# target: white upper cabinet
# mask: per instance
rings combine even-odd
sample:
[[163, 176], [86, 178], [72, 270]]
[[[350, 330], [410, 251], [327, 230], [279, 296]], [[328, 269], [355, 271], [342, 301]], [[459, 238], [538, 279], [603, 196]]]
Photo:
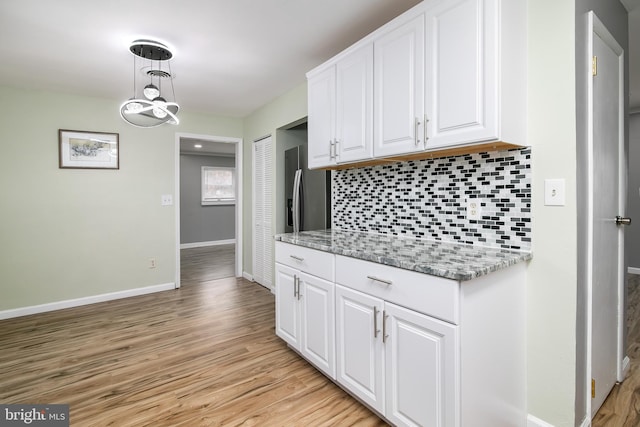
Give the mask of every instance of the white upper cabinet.
[[374, 156], [385, 156], [409, 153], [425, 149], [422, 133], [424, 114], [424, 44], [425, 30], [424, 15], [420, 14], [409, 21], [385, 33], [374, 40], [374, 93], [375, 97], [374, 108], [375, 121], [374, 142]]
[[337, 78], [336, 139], [337, 162], [349, 162], [371, 158], [373, 154], [372, 136], [373, 130], [373, 48], [372, 44], [367, 44], [348, 55], [336, 63]]
[[439, 151], [460, 147], [477, 148], [500, 146], [526, 146], [526, 0], [425, 0], [308, 74], [309, 120], [309, 167], [335, 167], [340, 164], [387, 157], [418, 158], [422, 152], [427, 156]]
[[335, 164], [334, 146], [335, 138], [335, 68], [331, 67], [308, 78], [308, 166], [310, 169], [329, 166]]
[[525, 59], [524, 2], [509, 0], [433, 0], [425, 3], [426, 25], [426, 111], [428, 119], [427, 136], [427, 149], [432, 149], [499, 140], [516, 144], [525, 144], [524, 102], [526, 98]]
[[369, 43], [342, 55], [339, 59], [325, 67], [308, 74], [308, 101], [309, 167], [314, 168], [331, 166], [338, 163], [369, 159], [373, 154], [372, 143], [373, 121], [373, 46]]

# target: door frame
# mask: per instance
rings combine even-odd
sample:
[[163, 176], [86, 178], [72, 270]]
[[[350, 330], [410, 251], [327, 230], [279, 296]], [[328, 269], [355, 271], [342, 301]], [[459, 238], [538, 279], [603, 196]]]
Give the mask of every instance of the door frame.
[[[593, 109], [594, 105], [593, 94], [594, 94], [591, 59], [593, 55], [594, 34], [598, 35], [612, 50], [618, 54], [619, 70], [619, 87], [618, 91], [619, 109], [618, 137], [619, 156], [618, 160], [619, 174], [619, 202], [618, 211], [623, 215], [626, 203], [626, 182], [627, 170], [624, 144], [625, 140], [624, 89], [624, 51], [594, 12], [590, 11], [588, 15], [588, 32], [587, 37], [588, 63], [584, 69], [588, 71], [587, 86], [587, 167], [588, 174], [587, 185], [587, 299], [586, 334], [586, 353], [585, 404], [587, 418], [591, 420], [592, 401], [591, 394], [592, 362], [593, 304], [593, 277], [592, 270], [594, 265], [593, 252], [593, 225], [594, 187], [593, 181], [594, 161], [593, 149], [594, 145], [593, 128], [594, 122]], [[619, 226], [618, 269], [618, 308], [617, 355], [617, 379], [620, 383], [624, 378], [629, 368], [629, 358], [625, 356], [624, 290], [625, 279], [624, 258], [624, 230]]]
[[175, 154], [174, 177], [175, 187], [174, 191], [175, 195], [175, 229], [176, 233], [175, 286], [176, 289], [181, 287], [180, 228], [180, 142], [181, 138], [188, 138], [223, 143], [228, 143], [235, 144], [235, 163], [236, 185], [235, 220], [235, 277], [241, 277], [243, 269], [243, 234], [242, 232], [243, 204], [243, 139], [241, 138], [176, 132], [175, 137], [175, 146], [174, 150]]

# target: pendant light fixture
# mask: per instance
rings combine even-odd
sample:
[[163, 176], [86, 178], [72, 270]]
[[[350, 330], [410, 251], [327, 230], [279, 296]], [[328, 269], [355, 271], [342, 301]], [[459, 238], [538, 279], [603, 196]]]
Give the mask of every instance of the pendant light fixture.
[[[170, 60], [173, 55], [169, 48], [163, 44], [155, 41], [142, 39], [133, 41], [129, 48], [134, 57], [133, 96], [122, 104], [120, 108], [120, 113], [123, 119], [134, 126], [146, 128], [158, 126], [164, 123], [179, 124], [177, 114], [179, 107], [175, 100], [175, 95], [170, 65]], [[162, 92], [162, 81], [167, 81], [166, 88], [170, 85], [171, 101], [167, 101], [166, 94]], [[142, 86], [142, 83], [138, 85], [138, 74], [148, 82], [144, 87], [141, 94], [137, 94], [137, 88]], [[145, 65], [139, 68], [140, 57]], [[162, 68], [164, 64], [166, 69]]]

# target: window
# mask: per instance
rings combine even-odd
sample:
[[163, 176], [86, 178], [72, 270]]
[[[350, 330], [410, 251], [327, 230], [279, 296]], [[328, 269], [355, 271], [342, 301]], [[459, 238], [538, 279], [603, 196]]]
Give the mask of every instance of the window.
[[202, 178], [201, 193], [201, 205], [224, 205], [235, 204], [235, 168], [202, 166], [201, 174]]

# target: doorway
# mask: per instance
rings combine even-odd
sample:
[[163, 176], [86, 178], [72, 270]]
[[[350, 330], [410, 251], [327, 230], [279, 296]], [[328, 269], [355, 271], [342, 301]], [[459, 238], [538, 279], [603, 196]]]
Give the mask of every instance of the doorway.
[[624, 246], [623, 221], [617, 218], [624, 215], [626, 192], [626, 168], [624, 146], [624, 52], [611, 34], [593, 12], [589, 12], [589, 56], [592, 60], [592, 74], [588, 84], [588, 177], [588, 234], [587, 347], [587, 374], [588, 394], [586, 398], [588, 414], [594, 416], [617, 381], [623, 381], [628, 360], [624, 350], [624, 287], [626, 276], [624, 269]]
[[178, 133], [176, 137], [175, 145], [176, 161], [175, 167], [176, 221], [176, 289], [183, 283], [197, 283], [227, 277], [238, 277], [242, 275], [242, 139], [236, 138]]

